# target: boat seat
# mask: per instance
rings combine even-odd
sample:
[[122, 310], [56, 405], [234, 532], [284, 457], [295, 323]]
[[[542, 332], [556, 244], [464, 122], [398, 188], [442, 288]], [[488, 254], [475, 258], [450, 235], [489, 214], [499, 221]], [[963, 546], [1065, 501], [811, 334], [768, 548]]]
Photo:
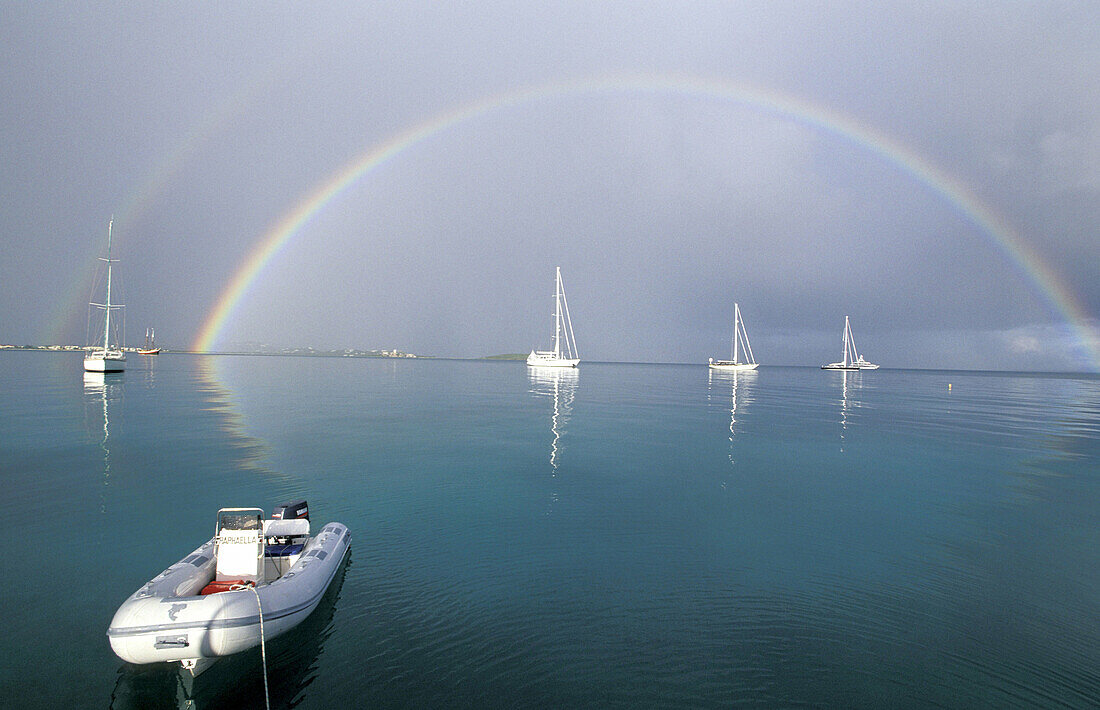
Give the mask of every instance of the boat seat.
[[300, 544], [268, 544], [265, 548], [265, 557], [288, 557], [301, 553], [304, 545]]
[[217, 559], [215, 581], [237, 580], [263, 581], [264, 568], [263, 563], [261, 529], [238, 529], [222, 528], [216, 539], [216, 553]]
[[265, 537], [293, 537], [308, 536], [310, 531], [310, 524], [308, 519], [273, 519], [271, 520], [264, 520], [263, 525]]

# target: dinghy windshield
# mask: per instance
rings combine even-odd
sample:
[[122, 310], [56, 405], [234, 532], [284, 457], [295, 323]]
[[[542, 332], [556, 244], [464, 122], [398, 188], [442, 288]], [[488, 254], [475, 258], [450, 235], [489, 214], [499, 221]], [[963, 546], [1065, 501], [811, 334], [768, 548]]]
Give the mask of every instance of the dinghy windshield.
[[220, 533], [223, 529], [234, 530], [258, 530], [262, 528], [263, 511], [258, 508], [241, 509], [232, 508], [219, 510], [216, 533]]
[[257, 584], [264, 583], [264, 555], [263, 510], [256, 508], [249, 509], [221, 509], [218, 513], [215, 541], [215, 556], [217, 560], [215, 582], [229, 581]]

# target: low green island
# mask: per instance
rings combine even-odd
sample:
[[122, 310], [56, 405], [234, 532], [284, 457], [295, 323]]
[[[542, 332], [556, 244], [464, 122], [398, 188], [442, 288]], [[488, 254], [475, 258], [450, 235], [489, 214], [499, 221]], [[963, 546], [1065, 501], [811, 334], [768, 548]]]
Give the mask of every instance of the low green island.
[[514, 353], [510, 354], [501, 354], [485, 356], [480, 359], [486, 360], [508, 360], [512, 361], [525, 360], [529, 357], [527, 353]]

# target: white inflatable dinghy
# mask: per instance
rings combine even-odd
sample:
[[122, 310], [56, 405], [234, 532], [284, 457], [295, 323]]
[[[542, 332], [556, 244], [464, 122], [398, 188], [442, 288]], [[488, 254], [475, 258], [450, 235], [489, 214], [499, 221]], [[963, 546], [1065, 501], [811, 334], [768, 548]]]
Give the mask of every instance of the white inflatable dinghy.
[[342, 523], [327, 523], [316, 535], [311, 535], [306, 502], [297, 501], [278, 507], [266, 521], [260, 508], [225, 508], [218, 511], [215, 536], [142, 586], [121, 605], [106, 632], [113, 650], [123, 660], [137, 664], [176, 662], [197, 675], [214, 659], [246, 650], [261, 644], [261, 611], [263, 639], [269, 640], [295, 627], [315, 609], [349, 552], [351, 533]]

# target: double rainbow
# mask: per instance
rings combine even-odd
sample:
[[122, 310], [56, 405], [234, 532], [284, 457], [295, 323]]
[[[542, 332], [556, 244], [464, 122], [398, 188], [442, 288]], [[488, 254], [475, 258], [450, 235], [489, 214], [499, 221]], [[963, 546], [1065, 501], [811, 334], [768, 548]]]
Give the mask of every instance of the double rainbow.
[[404, 151], [455, 126], [490, 113], [535, 102], [586, 94], [619, 93], [690, 95], [722, 99], [811, 126], [871, 152], [922, 183], [968, 218], [1010, 261], [1065, 320], [1074, 333], [1092, 367], [1100, 370], [1100, 338], [1092, 327], [1085, 311], [1043, 260], [1006, 221], [985, 204], [968, 186], [946, 173], [907, 146], [871, 126], [862, 125], [837, 112], [793, 96], [740, 83], [692, 76], [690, 75], [609, 76], [543, 84], [494, 95], [438, 115], [389, 139], [351, 161], [321, 184], [281, 218], [261, 238], [220, 295], [193, 344], [193, 350], [203, 352], [212, 350], [233, 314], [270, 261], [301, 231], [311, 218], [358, 180]]

